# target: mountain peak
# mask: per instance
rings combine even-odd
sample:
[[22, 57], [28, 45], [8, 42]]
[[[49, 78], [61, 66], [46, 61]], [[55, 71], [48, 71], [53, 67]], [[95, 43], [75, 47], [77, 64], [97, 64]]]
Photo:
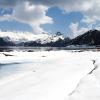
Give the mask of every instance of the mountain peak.
[[71, 44], [74, 45], [85, 45], [83, 44], [88, 45], [100, 45], [100, 31], [98, 30], [93, 29], [95, 30], [90, 30], [83, 34], [71, 40]]

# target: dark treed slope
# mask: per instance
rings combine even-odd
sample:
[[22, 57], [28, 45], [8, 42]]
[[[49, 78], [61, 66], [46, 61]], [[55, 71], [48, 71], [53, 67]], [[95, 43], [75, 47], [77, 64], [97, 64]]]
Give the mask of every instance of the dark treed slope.
[[11, 41], [9, 37], [0, 37], [0, 46], [15, 46], [14, 42]]
[[91, 30], [87, 32], [82, 35], [79, 36], [71, 40], [70, 44], [73, 45], [100, 45], [100, 31], [96, 30]]

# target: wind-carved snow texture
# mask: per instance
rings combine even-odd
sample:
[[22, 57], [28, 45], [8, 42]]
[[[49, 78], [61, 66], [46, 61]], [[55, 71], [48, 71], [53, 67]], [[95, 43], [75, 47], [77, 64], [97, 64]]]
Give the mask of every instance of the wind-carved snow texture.
[[[18, 51], [10, 52], [4, 52], [0, 53], [0, 61], [2, 64], [10, 64], [16, 62], [22, 64], [18, 64], [6, 65], [7, 66], [2, 65], [1, 70], [0, 68], [0, 100], [50, 100], [100, 100], [100, 73], [100, 66], [99, 68], [100, 60], [100, 52], [84, 51], [85, 52], [65, 51], [61, 50], [63, 51], [52, 51], [32, 52], [16, 52]], [[4, 74], [6, 77], [1, 78]], [[3, 72], [7, 70], [5, 73]], [[93, 59], [95, 60], [90, 60]]]
[[96, 64], [95, 66], [96, 60], [92, 60], [94, 67], [88, 74], [92, 74], [98, 67]]
[[[78, 86], [79, 88], [80, 83], [83, 78], [81, 78], [78, 83], [75, 89], [70, 93], [69, 92], [69, 96], [73, 95], [77, 90]], [[94, 68], [86, 75], [91, 74], [92, 74], [95, 69], [96, 71], [97, 67], [98, 66], [94, 66]], [[91, 60], [93, 61], [93, 66], [95, 64], [95, 60]]]
[[[80, 80], [76, 87], [68, 96], [69, 96], [68, 100], [99, 100], [100, 98], [100, 94], [99, 96], [100, 90], [100, 80], [99, 82], [100, 78], [99, 80], [97, 76], [99, 75], [96, 76], [95, 73], [96, 75], [95, 71], [98, 70], [98, 65], [96, 65], [96, 60], [92, 60], [94, 68], [82, 78]], [[92, 84], [93, 82], [98, 84], [94, 84], [95, 86], [94, 88]], [[88, 85], [87, 85], [88, 81], [90, 81]], [[91, 78], [96, 78], [94, 80]], [[92, 87], [90, 86], [89, 85], [92, 85]], [[85, 91], [84, 92], [84, 93], [81, 92]], [[94, 94], [92, 94], [93, 91]], [[87, 87], [89, 86], [89, 88]], [[89, 91], [89, 95], [88, 93]], [[88, 89], [85, 89], [86, 88]]]

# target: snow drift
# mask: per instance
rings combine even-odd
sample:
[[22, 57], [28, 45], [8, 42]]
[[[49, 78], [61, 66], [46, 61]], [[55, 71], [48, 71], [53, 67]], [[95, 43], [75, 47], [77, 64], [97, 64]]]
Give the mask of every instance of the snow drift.
[[[19, 52], [15, 51], [17, 52], [4, 52], [0, 53], [0, 64], [4, 64], [6, 63], [6, 66], [2, 65], [3, 66], [0, 65], [0, 71], [3, 73], [0, 73], [0, 100], [99, 100], [100, 94], [99, 95], [100, 87], [99, 81], [100, 79], [100, 70], [99, 65], [100, 59], [100, 52], [84, 51], [85, 52], [71, 51], [55, 51], [29, 52]], [[9, 68], [14, 70], [9, 70], [10, 72], [11, 73], [3, 74], [6, 68]], [[11, 55], [13, 56], [6, 56], [3, 54]], [[13, 65], [9, 66], [9, 63]], [[96, 69], [95, 66], [98, 66]], [[18, 64], [15, 63], [20, 63]]]

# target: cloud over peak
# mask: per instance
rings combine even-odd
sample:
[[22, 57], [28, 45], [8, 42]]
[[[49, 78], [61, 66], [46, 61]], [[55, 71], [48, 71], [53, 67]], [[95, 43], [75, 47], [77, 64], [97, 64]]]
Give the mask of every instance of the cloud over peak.
[[[25, 1], [26, 2], [22, 1], [24, 2], [19, 2], [21, 3], [17, 2], [18, 3], [14, 6], [13, 4], [13, 10], [12, 14], [0, 16], [1, 19], [0, 20], [14, 20], [24, 23], [29, 24], [31, 27], [32, 25], [33, 31], [35, 34], [40, 33], [44, 31], [40, 26], [40, 25], [50, 23], [50, 24], [53, 23], [53, 19], [46, 15], [46, 11], [48, 10], [48, 7], [41, 5], [37, 5], [29, 3], [31, 2]], [[5, 4], [4, 2], [1, 3]], [[7, 7], [9, 7], [8, 4]]]
[[[82, 18], [81, 23], [89, 24], [94, 23], [95, 23], [100, 20], [99, 15], [100, 17], [100, 0], [74, 0], [76, 1], [70, 0], [0, 0], [0, 6], [3, 8], [12, 8], [13, 10], [11, 14], [7, 14], [7, 15], [0, 16], [0, 20], [16, 20], [23, 23], [29, 24], [33, 29], [33, 33], [40, 33], [46, 31], [40, 26], [43, 24], [52, 24], [53, 22], [53, 18], [52, 18], [48, 16], [47, 16], [46, 12], [47, 12], [49, 8], [55, 7], [59, 7], [58, 8], [63, 10], [65, 13], [74, 12], [81, 12], [83, 15], [83, 20]], [[76, 27], [72, 24], [70, 24], [70, 26], [74, 26], [74, 28]], [[82, 29], [86, 30], [84, 28], [84, 27]], [[79, 24], [78, 21], [77, 23]]]

